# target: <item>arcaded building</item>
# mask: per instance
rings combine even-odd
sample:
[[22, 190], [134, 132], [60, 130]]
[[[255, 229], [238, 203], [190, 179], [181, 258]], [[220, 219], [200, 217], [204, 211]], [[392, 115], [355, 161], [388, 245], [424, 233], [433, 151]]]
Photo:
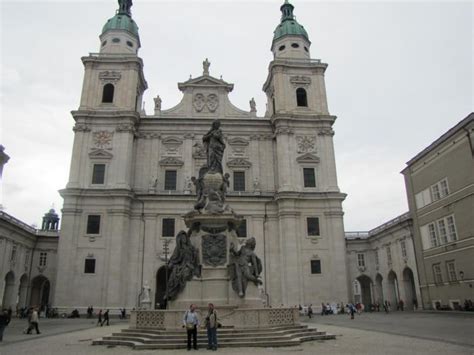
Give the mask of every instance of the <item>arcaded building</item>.
[[201, 139], [215, 119], [221, 120], [226, 146], [223, 162], [224, 172], [231, 174], [227, 203], [245, 219], [239, 230], [241, 240], [251, 236], [257, 239], [257, 253], [263, 261], [263, 298], [270, 304], [296, 305], [326, 300], [347, 301], [348, 289], [342, 203], [346, 195], [338, 188], [333, 141], [335, 117], [329, 113], [326, 96], [325, 75], [327, 64], [311, 57], [311, 44], [308, 33], [293, 15], [294, 7], [286, 1], [281, 7], [281, 19], [269, 41], [273, 55], [263, 87], [267, 97], [267, 111], [259, 114], [252, 99], [248, 109], [236, 108], [227, 97], [234, 88], [233, 84], [212, 76], [212, 64], [206, 59], [203, 63], [203, 72], [194, 78], [177, 84], [184, 97], [177, 106], [164, 110], [159, 95], [155, 99], [155, 110], [150, 116], [141, 110], [143, 94], [147, 88], [142, 60], [138, 55], [140, 44], [138, 26], [132, 18], [129, 1], [119, 1], [120, 9], [106, 23], [100, 35], [99, 52], [82, 57], [85, 72], [79, 107], [72, 113], [75, 133], [69, 179], [62, 193], [64, 204], [58, 254], [58, 268], [54, 303], [58, 308], [105, 307], [136, 307], [142, 285], [149, 283], [155, 303], [161, 303], [165, 290], [166, 261], [174, 247], [174, 236], [185, 227], [182, 216], [192, 209], [196, 196], [191, 179], [206, 161]]
[[474, 253], [474, 113], [472, 113], [450, 129], [417, 155], [407, 162], [407, 167], [402, 171], [405, 181], [410, 212], [413, 222], [414, 239], [419, 275], [422, 301], [425, 308], [449, 307], [454, 310], [463, 305], [465, 300], [474, 298], [474, 269], [473, 265]]

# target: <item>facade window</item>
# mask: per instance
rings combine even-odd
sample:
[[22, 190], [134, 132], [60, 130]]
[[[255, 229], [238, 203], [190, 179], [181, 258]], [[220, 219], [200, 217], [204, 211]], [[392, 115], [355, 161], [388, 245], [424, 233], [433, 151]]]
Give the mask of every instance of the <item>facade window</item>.
[[446, 221], [448, 226], [448, 230], [449, 240], [452, 241], [456, 241], [457, 239], [457, 235], [453, 216], [450, 216], [446, 218]]
[[302, 107], [306, 107], [308, 106], [307, 99], [307, 94], [305, 89], [303, 88], [299, 88], [296, 90], [297, 106]]
[[433, 267], [433, 271], [434, 279], [435, 283], [441, 283], [443, 282], [442, 278], [441, 267], [439, 263], [437, 264], [433, 264], [432, 269]]
[[246, 238], [247, 236], [247, 220], [242, 220], [242, 221], [237, 229], [237, 236], [240, 238]]
[[429, 233], [431, 246], [434, 247], [438, 246], [438, 240], [436, 232], [435, 224], [434, 223], [430, 223], [428, 226]]
[[447, 179], [444, 179], [431, 186], [431, 190], [432, 198], [433, 201], [436, 201], [442, 198], [443, 198], [449, 194]]
[[403, 239], [401, 242], [400, 240], [401, 251], [402, 257], [406, 258], [407, 256], [406, 243]]
[[165, 190], [176, 190], [177, 186], [177, 171], [175, 170], [166, 170], [165, 173]]
[[104, 85], [103, 89], [102, 102], [103, 103], [111, 103], [113, 102], [114, 94], [114, 85], [110, 83]]
[[164, 218], [162, 221], [162, 237], [174, 237], [175, 235], [175, 219], [173, 218]]
[[104, 184], [105, 180], [105, 168], [106, 168], [105, 164], [95, 164], [93, 165], [92, 184]]
[[436, 184], [432, 186], [431, 185], [432, 200], [435, 201], [440, 199], [441, 198], [440, 189], [439, 191], [439, 186], [440, 185]]
[[303, 168], [304, 183], [304, 187], [316, 187], [315, 170], [314, 168]]
[[449, 281], [453, 282], [457, 280], [455, 265], [454, 259], [450, 261], [447, 261], [446, 264], [447, 273]]
[[245, 191], [245, 172], [241, 171], [234, 171], [233, 174], [233, 190], [236, 191]]
[[415, 195], [415, 199], [417, 208], [419, 209], [431, 203], [432, 201], [431, 193], [429, 188], [426, 189], [420, 192]]
[[41, 252], [39, 258], [39, 266], [46, 266], [47, 260], [47, 253], [45, 252]]
[[87, 224], [87, 229], [86, 234], [100, 234], [100, 228], [101, 216], [99, 215], [88, 215]]
[[17, 250], [17, 246], [15, 245], [13, 245], [11, 250], [10, 261], [14, 262], [15, 261], [16, 261]]
[[447, 179], [446, 179], [439, 181], [439, 185], [441, 189], [441, 197], [447, 196], [449, 193], [449, 191]]
[[319, 218], [317, 217], [308, 217], [307, 220], [307, 232], [308, 236], [319, 236], [320, 234]]
[[96, 259], [92, 258], [87, 258], [86, 260], [85, 258], [84, 269], [84, 273], [89, 274], [93, 274], [95, 273]]
[[377, 269], [379, 266], [379, 256], [378, 249], [376, 249], [375, 252], [375, 265]]
[[311, 260], [311, 274], [321, 274], [321, 261], [319, 260]]
[[441, 244], [444, 244], [448, 243], [448, 239], [446, 227], [444, 218], [442, 219], [437, 221], [438, 226], [439, 238]]
[[358, 267], [365, 267], [365, 255], [363, 254], [357, 254], [357, 257]]
[[392, 257], [391, 250], [390, 246], [387, 246], [386, 249], [387, 257], [387, 261], [388, 265], [391, 265], [392, 263]]

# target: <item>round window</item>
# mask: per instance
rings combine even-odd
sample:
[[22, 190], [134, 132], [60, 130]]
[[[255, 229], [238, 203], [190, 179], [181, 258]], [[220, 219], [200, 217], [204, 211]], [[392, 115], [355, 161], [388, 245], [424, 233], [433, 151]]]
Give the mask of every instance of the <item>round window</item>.
[[299, 48], [299, 44], [297, 43], [293, 43], [290, 45], [294, 48]]
[[103, 41], [102, 44], [102, 46], [105, 46], [107, 43], [107, 41]]
[[120, 39], [118, 38], [113, 38], [112, 41], [114, 43], [119, 43], [120, 41]]
[[304, 47], [304, 50], [307, 52], [309, 52], [307, 47]]
[[279, 47], [279, 51], [281, 51], [285, 49], [286, 48], [285, 45], [283, 45]]
[[127, 41], [126, 43], [129, 47], [133, 47], [133, 43], [131, 41]]

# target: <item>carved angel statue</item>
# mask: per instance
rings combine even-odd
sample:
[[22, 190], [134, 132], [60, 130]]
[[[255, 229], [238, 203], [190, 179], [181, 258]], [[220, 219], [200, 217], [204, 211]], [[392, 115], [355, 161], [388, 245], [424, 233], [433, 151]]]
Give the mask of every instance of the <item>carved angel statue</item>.
[[262, 282], [259, 277], [262, 271], [262, 264], [260, 258], [255, 253], [256, 241], [254, 237], [248, 239], [244, 245], [237, 251], [233, 243], [230, 244], [231, 265], [229, 263], [229, 271], [233, 289], [241, 298], [245, 297], [246, 288], [247, 288], [248, 281], [252, 281], [257, 286], [263, 283]]
[[172, 255], [168, 263], [169, 275], [166, 299], [171, 300], [175, 299], [180, 292], [184, 289], [186, 282], [191, 280], [195, 276], [200, 277], [200, 269], [198, 251], [191, 243], [190, 239], [191, 229], [188, 232], [181, 230], [176, 237], [176, 246]]
[[158, 96], [154, 98], [155, 107], [155, 111], [161, 111], [161, 107], [162, 101], [159, 95], [156, 95]]

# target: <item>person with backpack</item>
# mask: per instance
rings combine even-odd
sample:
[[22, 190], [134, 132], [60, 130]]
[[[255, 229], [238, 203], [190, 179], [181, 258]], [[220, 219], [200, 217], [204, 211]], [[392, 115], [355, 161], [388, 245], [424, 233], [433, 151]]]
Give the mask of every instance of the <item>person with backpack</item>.
[[211, 303], [209, 303], [208, 307], [208, 313], [206, 319], [206, 324], [208, 340], [208, 345], [207, 349], [210, 350], [217, 350], [217, 331], [218, 325], [217, 316], [217, 312], [214, 308], [214, 305]]

